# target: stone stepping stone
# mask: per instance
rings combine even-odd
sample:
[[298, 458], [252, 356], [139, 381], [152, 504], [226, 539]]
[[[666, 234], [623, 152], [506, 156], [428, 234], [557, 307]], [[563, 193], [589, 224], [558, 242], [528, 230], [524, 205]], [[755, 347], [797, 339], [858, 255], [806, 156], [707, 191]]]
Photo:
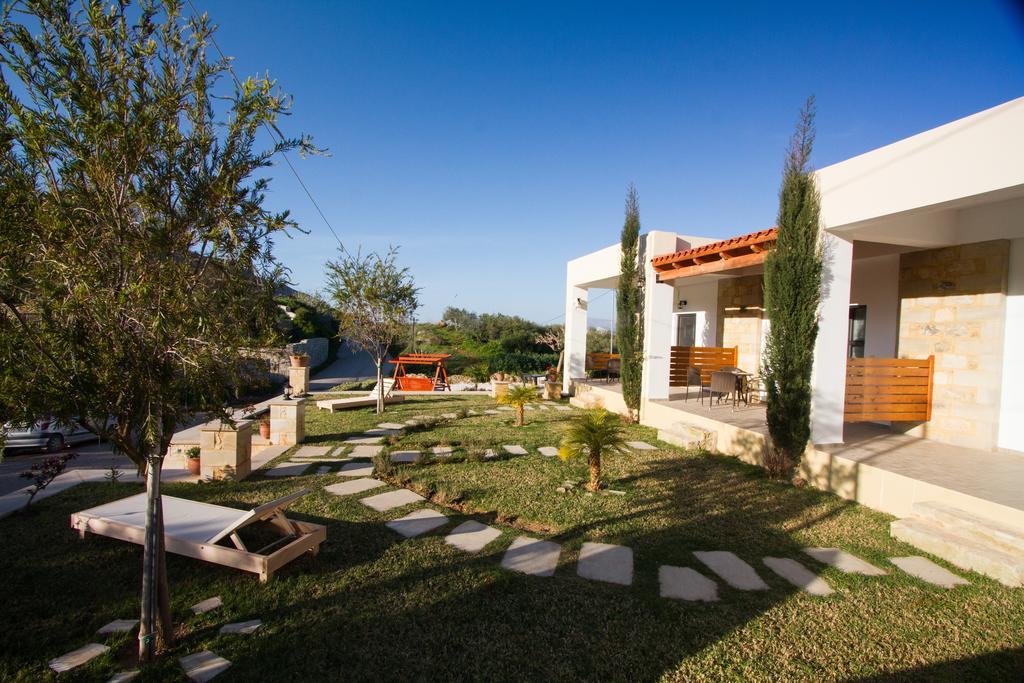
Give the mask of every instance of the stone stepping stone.
[[407, 489], [398, 489], [359, 500], [361, 503], [379, 512], [382, 512], [413, 503], [422, 502], [425, 498]]
[[386, 522], [385, 526], [407, 538], [418, 536], [444, 525], [448, 522], [447, 516], [432, 509], [424, 508], [412, 512], [400, 518]]
[[445, 538], [445, 542], [469, 553], [478, 553], [487, 545], [501, 535], [501, 531], [497, 529], [473, 520], [469, 520], [459, 525]]
[[829, 584], [802, 565], [794, 560], [787, 558], [765, 557], [761, 559], [765, 565], [775, 573], [802, 590], [813, 595], [822, 596], [830, 595], [835, 592]]
[[495, 415], [500, 414], [500, 411], [495, 409], [486, 409], [482, 412], [484, 412], [484, 414]]
[[97, 631], [98, 634], [107, 634], [129, 632], [133, 630], [139, 623], [139, 619], [118, 619], [106, 624]]
[[585, 542], [581, 548], [577, 565], [577, 574], [584, 578], [623, 585], [631, 585], [633, 577], [633, 553], [631, 548], [625, 546], [601, 543]]
[[391, 460], [395, 463], [413, 463], [420, 457], [420, 451], [414, 450], [401, 450], [399, 451], [395, 451], [391, 453]]
[[48, 662], [48, 667], [57, 673], [65, 672], [82, 665], [101, 655], [110, 649], [108, 646], [97, 643], [91, 643], [53, 659]]
[[486, 449], [483, 455], [484, 459], [495, 459], [499, 457], [497, 453], [492, 449]]
[[392, 430], [397, 431], [401, 430], [405, 428], [404, 424], [389, 422], [385, 422], [377, 425], [377, 428], [384, 430]]
[[659, 568], [660, 597], [694, 601], [714, 602], [719, 600], [717, 583], [691, 568], [664, 565]]
[[527, 404], [528, 405], [524, 405], [524, 410], [534, 410], [536, 409], [535, 406]]
[[374, 467], [372, 463], [358, 462], [351, 462], [343, 465], [338, 472], [338, 476], [349, 477], [367, 477], [373, 475]]
[[449, 412], [447, 413], [443, 413], [439, 415], [443, 419], [449, 419], [449, 420], [458, 418], [458, 414], [453, 412]]
[[337, 496], [341, 496], [352, 495], [383, 486], [385, 482], [370, 478], [361, 478], [334, 484], [324, 487], [326, 491]]
[[187, 677], [196, 683], [204, 683], [230, 668], [231, 662], [208, 650], [181, 657], [179, 661]]
[[560, 554], [561, 548], [557, 543], [546, 541], [525, 536], [520, 536], [515, 539], [505, 553], [501, 562], [501, 566], [506, 569], [536, 576], [552, 576], [555, 572]]
[[657, 447], [654, 446], [642, 441], [628, 441], [624, 443], [631, 448], [637, 450], [657, 450]]
[[969, 585], [970, 582], [923, 557], [917, 556], [891, 557], [890, 561], [899, 568], [909, 574], [928, 583], [949, 589], [953, 588], [958, 585]]
[[334, 446], [317, 446], [305, 445], [300, 447], [297, 451], [292, 454], [293, 459], [294, 458], [315, 457], [326, 456]]
[[478, 411], [470, 409], [468, 409], [465, 413], [469, 416], [476, 416], [481, 414]]
[[383, 445], [373, 445], [361, 444], [355, 446], [349, 454], [350, 458], [369, 458], [374, 457], [383, 451]]
[[431, 450], [435, 456], [444, 457], [452, 455], [454, 451], [454, 447], [444, 446], [434, 446]]
[[542, 410], [547, 410], [550, 408], [546, 405], [542, 404], [538, 404], [536, 407], [537, 409]]
[[107, 680], [107, 683], [126, 683], [136, 678], [140, 674], [140, 670], [133, 670], [129, 671], [124, 671], [114, 674], [111, 678]]
[[560, 411], [570, 411], [573, 409], [569, 406], [561, 405], [556, 405], [554, 409]]
[[404, 424], [408, 426], [414, 426], [418, 424], [418, 421], [414, 419], [409, 419], [411, 420], [407, 420]]
[[768, 590], [768, 586], [757, 574], [751, 566], [731, 552], [725, 551], [694, 551], [694, 555], [704, 564], [727, 583], [731, 586], [740, 590], [750, 591], [755, 590]]
[[275, 466], [267, 470], [263, 470], [264, 476], [273, 477], [279, 477], [294, 476], [302, 474], [308, 468], [310, 464], [305, 462], [299, 463], [287, 462]]
[[234, 634], [249, 635], [256, 632], [261, 626], [261, 620], [252, 620], [248, 621], [226, 624], [219, 631], [220, 635], [232, 635]]
[[383, 437], [395, 435], [400, 433], [399, 430], [389, 429], [384, 429], [374, 428], [366, 431], [365, 434], [368, 435]]
[[383, 440], [383, 436], [369, 436], [363, 435], [361, 436], [357, 436], [346, 438], [343, 443], [360, 445], [361, 444], [366, 445], [378, 444]]
[[514, 455], [526, 455], [529, 453], [520, 445], [503, 445], [502, 447], [505, 452]]
[[191, 607], [192, 611], [197, 615], [209, 612], [222, 606], [222, 599], [218, 596], [216, 596], [197, 603]]
[[506, 412], [515, 410], [512, 407], [508, 406], [502, 406], [496, 409], [499, 411]]
[[327, 466], [322, 466], [317, 469], [317, 474], [320, 475], [327, 473], [331, 471], [331, 467]]
[[538, 447], [538, 451], [544, 456], [549, 457], [554, 457], [558, 455], [558, 448], [554, 447], [546, 446]]
[[855, 573], [867, 576], [882, 576], [887, 575], [886, 571], [871, 564], [843, 550], [834, 548], [803, 548], [804, 552], [819, 562], [829, 565], [847, 573]]

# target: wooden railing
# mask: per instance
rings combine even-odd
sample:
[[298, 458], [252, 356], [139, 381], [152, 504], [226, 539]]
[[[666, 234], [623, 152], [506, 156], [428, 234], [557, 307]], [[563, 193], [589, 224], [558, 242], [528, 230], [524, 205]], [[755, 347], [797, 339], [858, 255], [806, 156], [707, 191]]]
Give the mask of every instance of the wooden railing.
[[690, 367], [700, 367], [703, 385], [710, 385], [710, 377], [713, 372], [725, 367], [735, 367], [738, 361], [738, 347], [695, 347], [673, 346], [671, 350], [670, 361], [670, 387], [686, 385], [687, 372]]
[[890, 421], [923, 422], [931, 419], [931, 407], [933, 380], [934, 355], [923, 360], [880, 358], [848, 359], [847, 371], [844, 422]]
[[603, 372], [608, 370], [608, 364], [609, 360], [620, 358], [620, 354], [604, 353], [588, 353], [586, 356], [586, 370], [591, 371], [599, 371]]

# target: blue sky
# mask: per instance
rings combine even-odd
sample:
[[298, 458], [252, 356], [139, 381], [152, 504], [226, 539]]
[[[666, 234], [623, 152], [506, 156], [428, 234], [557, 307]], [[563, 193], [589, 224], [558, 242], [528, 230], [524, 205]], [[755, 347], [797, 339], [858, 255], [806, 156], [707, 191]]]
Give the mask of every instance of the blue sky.
[[[292, 160], [346, 246], [381, 251], [394, 244], [422, 288], [421, 320], [436, 320], [447, 305], [521, 315], [540, 322], [561, 321], [566, 260], [618, 240], [626, 184], [638, 186], [643, 228], [725, 237], [773, 225], [782, 155], [801, 103], [813, 92], [819, 105], [816, 166], [824, 166], [1024, 94], [1024, 16], [1007, 0], [960, 2], [755, 3], [361, 2], [194, 1], [221, 26], [216, 38], [241, 75], [269, 72], [294, 99], [294, 114], [281, 124], [286, 133], [309, 132], [331, 157]], [[276, 167], [268, 204], [289, 210], [310, 233], [279, 240], [276, 251], [301, 289], [314, 292], [323, 286], [323, 262], [333, 256], [337, 244], [285, 166]], [[608, 317], [601, 304], [590, 315]]]

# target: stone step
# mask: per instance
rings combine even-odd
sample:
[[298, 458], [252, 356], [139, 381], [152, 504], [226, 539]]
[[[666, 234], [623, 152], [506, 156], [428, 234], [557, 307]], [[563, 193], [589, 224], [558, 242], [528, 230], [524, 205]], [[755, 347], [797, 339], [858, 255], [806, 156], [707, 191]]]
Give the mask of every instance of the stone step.
[[1024, 586], [1024, 557], [1009, 554], [925, 520], [912, 518], [907, 518], [893, 521], [890, 526], [891, 536], [944, 559], [961, 568], [975, 571], [997, 580], [1009, 587]]
[[949, 531], [1006, 553], [1024, 558], [1024, 529], [1012, 526], [967, 512], [948, 504], [935, 501], [926, 501], [912, 504], [912, 517], [937, 525]]
[[716, 434], [705, 429], [684, 423], [675, 423], [669, 430], [659, 430], [658, 439], [667, 443], [687, 448], [702, 448], [710, 451], [715, 446]]

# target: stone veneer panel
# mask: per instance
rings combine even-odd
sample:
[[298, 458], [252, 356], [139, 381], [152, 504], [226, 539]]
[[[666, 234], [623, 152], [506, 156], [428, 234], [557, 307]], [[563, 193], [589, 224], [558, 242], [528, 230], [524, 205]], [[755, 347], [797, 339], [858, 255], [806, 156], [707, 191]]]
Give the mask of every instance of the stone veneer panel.
[[[764, 298], [763, 291], [763, 279], [760, 274], [720, 280], [718, 286], [718, 335], [719, 345], [723, 347], [738, 347], [738, 367], [758, 375], [760, 368]], [[725, 310], [730, 309], [744, 308], [747, 310]]]
[[900, 293], [899, 356], [906, 358], [924, 358], [935, 355], [932, 420], [924, 425], [902, 425], [912, 433], [954, 445], [990, 450], [997, 444], [1009, 250], [1009, 241], [998, 240], [906, 253], [900, 259]]

